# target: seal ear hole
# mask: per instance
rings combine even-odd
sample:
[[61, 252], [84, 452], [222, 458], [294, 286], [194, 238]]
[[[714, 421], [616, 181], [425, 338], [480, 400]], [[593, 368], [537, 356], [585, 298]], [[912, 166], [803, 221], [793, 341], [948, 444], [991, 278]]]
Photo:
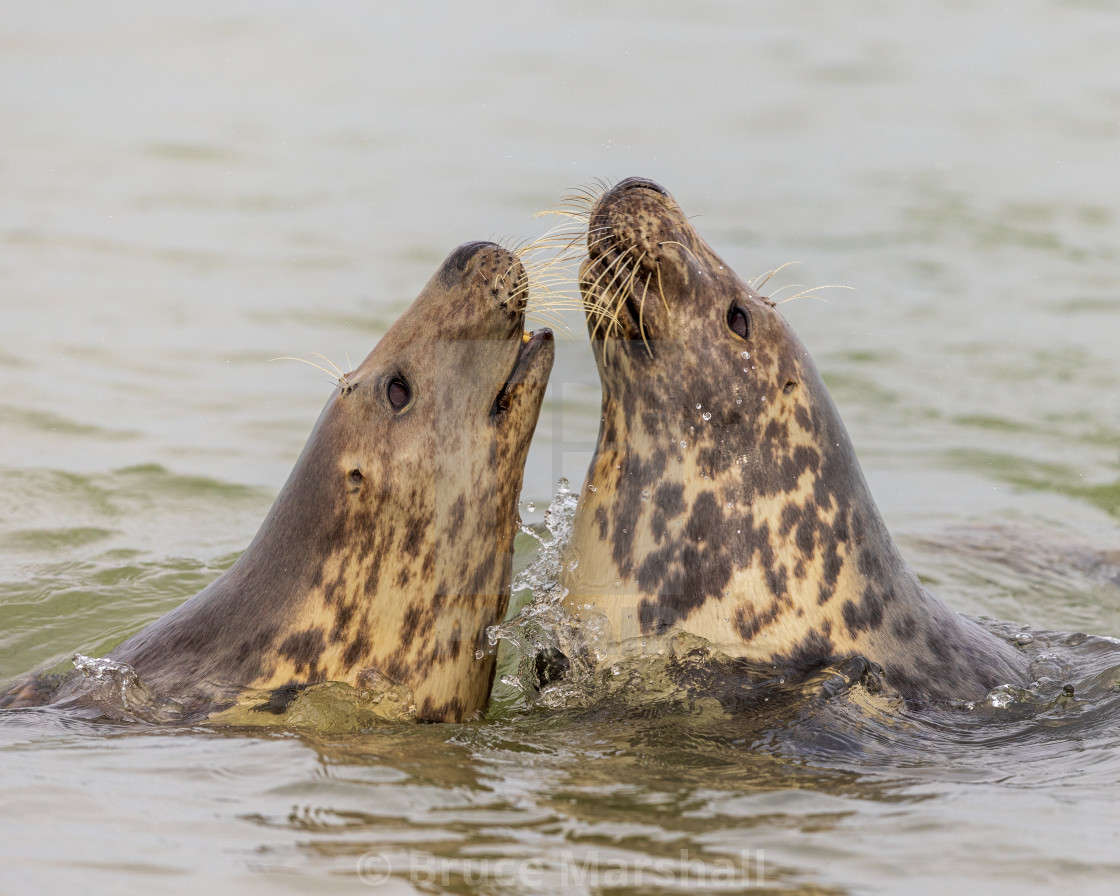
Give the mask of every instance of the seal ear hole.
[[783, 389], [783, 393], [788, 395], [792, 393], [797, 387], [797, 382], [791, 380], [786, 383]]
[[729, 327], [736, 335], [745, 340], [749, 338], [751, 329], [749, 311], [741, 306], [733, 304], [729, 309], [727, 317], [727, 322]]
[[391, 406], [398, 411], [404, 408], [409, 402], [411, 398], [411, 390], [408, 384], [404, 380], [399, 377], [395, 377], [389, 381], [387, 388], [387, 398]]

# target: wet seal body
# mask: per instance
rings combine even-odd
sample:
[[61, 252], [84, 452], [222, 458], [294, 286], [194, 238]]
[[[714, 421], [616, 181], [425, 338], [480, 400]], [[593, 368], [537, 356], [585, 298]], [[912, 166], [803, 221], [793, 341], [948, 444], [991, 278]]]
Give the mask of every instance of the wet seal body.
[[1016, 649], [948, 608], [924, 588], [900, 556], [872, 499], [842, 421], [807, 351], [771, 302], [746, 285], [701, 239], [670, 195], [651, 181], [630, 179], [603, 194], [589, 213], [588, 255], [580, 270], [580, 285], [603, 389], [601, 429], [575, 516], [565, 566], [566, 606], [572, 613], [603, 612], [620, 640], [656, 634], [674, 626], [705, 638], [730, 655], [778, 666], [805, 669], [859, 655], [882, 667], [887, 688], [913, 701], [980, 698], [1000, 683], [1026, 683], [1026, 660]]
[[[555, 352], [550, 330], [523, 333], [528, 280], [518, 257], [492, 243], [470, 243], [455, 250], [357, 370], [341, 377], [289, 478], [254, 540], [236, 563], [210, 586], [112, 651], [110, 659], [130, 665], [152, 692], [216, 709], [245, 689], [296, 689], [305, 684], [336, 680], [358, 686], [384, 680], [411, 688], [419, 719], [453, 721], [471, 718], [485, 708], [494, 675], [494, 655], [475, 653], [486, 646], [484, 628], [501, 620], [508, 604], [517, 507], [525, 460]], [[81, 679], [64, 684], [55, 702], [71, 695]]]

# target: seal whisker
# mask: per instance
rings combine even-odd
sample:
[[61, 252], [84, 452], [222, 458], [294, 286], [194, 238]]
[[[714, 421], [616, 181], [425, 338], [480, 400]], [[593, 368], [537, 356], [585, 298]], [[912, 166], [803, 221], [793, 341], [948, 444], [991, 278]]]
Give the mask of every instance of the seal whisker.
[[321, 359], [327, 364], [328, 364], [333, 371], [340, 376], [344, 375], [346, 371], [344, 371], [328, 357], [318, 352], [312, 352], [312, 355]]
[[591, 298], [593, 304], [589, 306], [597, 313], [596, 323], [590, 335], [593, 341], [597, 338], [604, 319], [610, 317], [606, 310], [608, 304], [601, 284], [603, 279], [610, 271], [613, 261], [605, 266], [594, 280], [581, 284], [581, 291]]
[[754, 291], [759, 291], [772, 277], [787, 267], [801, 263], [797, 261], [789, 261], [748, 281], [748, 283]]
[[525, 311], [526, 321], [531, 320], [558, 331], [570, 339], [574, 339], [574, 333], [570, 325], [563, 317], [547, 308]]
[[659, 263], [655, 269], [657, 273], [658, 290], [664, 307], [667, 314], [670, 314], [670, 308], [666, 297], [661, 274], [661, 267]]
[[675, 240], [669, 240], [658, 243], [659, 247], [663, 246], [674, 245], [678, 246], [684, 250], [695, 262], [699, 264], [700, 260], [693, 250], [682, 242]]
[[333, 370], [315, 362], [302, 358], [291, 356], [282, 356], [270, 359], [271, 361], [290, 360], [300, 362], [313, 367], [328, 375], [332, 381], [344, 388], [349, 385], [347, 373], [343, 371], [326, 357], [318, 353], [311, 353], [321, 358], [329, 364]]
[[[626, 299], [616, 287], [620, 273], [625, 275], [627, 252], [621, 253], [607, 263], [596, 279], [588, 287], [588, 292], [598, 300], [602, 307], [609, 309], [610, 313], [604, 317], [611, 322], [605, 334], [608, 338], [620, 324], [618, 316], [618, 310]], [[596, 332], [591, 335], [593, 339], [599, 330], [596, 326]], [[602, 283], [609, 273], [610, 279]]]
[[826, 303], [830, 303], [828, 299], [815, 294], [815, 290], [834, 288], [838, 289], [855, 290], [852, 286], [837, 284], [826, 284], [802, 290], [794, 295], [778, 299], [777, 298], [778, 293], [783, 289], [792, 288], [797, 288], [793, 284], [780, 288], [771, 295], [771, 301], [775, 304], [781, 304], [803, 298], [812, 298]]
[[[634, 299], [634, 284], [640, 271], [641, 262], [648, 256], [644, 250], [631, 266], [631, 274], [625, 285], [624, 301]], [[638, 306], [637, 320], [639, 332], [648, 354], [652, 359], [652, 351], [646, 338], [644, 323], [644, 313], [645, 293], [644, 291]], [[647, 276], [645, 285], [648, 290], [649, 276]]]
[[612, 279], [609, 288], [613, 288], [622, 303], [634, 298], [633, 286], [640, 271], [641, 262], [648, 256], [644, 250], [636, 259], [625, 258], [628, 255], [633, 256], [635, 249], [629, 249], [620, 255], [620, 260], [626, 260], [619, 267], [621, 272], [626, 275], [625, 281], [618, 281], [617, 277]]
[[611, 236], [609, 228], [605, 226], [589, 229], [586, 235], [586, 246], [589, 253], [593, 248], [597, 248], [603, 243], [609, 240]]
[[585, 218], [590, 216], [591, 210], [600, 197], [610, 186], [603, 181], [598, 179], [591, 185], [583, 185], [575, 187], [559, 201], [556, 208], [573, 208], [584, 214]]
[[645, 296], [648, 294], [649, 284], [654, 272], [650, 271], [647, 275], [644, 286], [642, 299], [639, 310], [639, 331], [648, 356], [652, 359], [653, 353], [651, 348], [647, 339], [644, 323], [644, 312]]
[[588, 218], [588, 213], [581, 209], [564, 207], [561, 203], [559, 206], [539, 211], [533, 214], [533, 219], [554, 216], [562, 219], [562, 224], [556, 226], [571, 226], [564, 223], [569, 220], [573, 221], [586, 222]]
[[[559, 247], [573, 250], [577, 244], [582, 242], [584, 235], [582, 227], [578, 229], [564, 221], [548, 230], [538, 238], [528, 242], [516, 251], [519, 256], [532, 253], [538, 249]], [[547, 212], [543, 212], [536, 215], [550, 214]]]

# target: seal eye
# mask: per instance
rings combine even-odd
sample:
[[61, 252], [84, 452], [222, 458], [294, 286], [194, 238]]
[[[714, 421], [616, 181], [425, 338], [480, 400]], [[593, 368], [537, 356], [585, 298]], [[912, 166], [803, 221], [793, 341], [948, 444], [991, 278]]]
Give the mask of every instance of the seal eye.
[[737, 335], [744, 340], [749, 338], [750, 328], [750, 319], [749, 312], [743, 307], [736, 305], [732, 305], [728, 312], [727, 322], [730, 329]]
[[389, 383], [387, 389], [387, 398], [392, 407], [396, 410], [400, 410], [407, 405], [411, 397], [411, 391], [407, 383], [399, 377], [395, 377]]

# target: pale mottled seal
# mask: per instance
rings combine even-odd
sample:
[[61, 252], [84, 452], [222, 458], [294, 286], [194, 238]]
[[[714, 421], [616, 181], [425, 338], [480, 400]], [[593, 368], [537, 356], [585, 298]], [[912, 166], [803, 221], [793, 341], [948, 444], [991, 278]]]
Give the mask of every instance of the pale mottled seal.
[[[115, 649], [110, 658], [130, 665], [152, 692], [215, 708], [245, 689], [272, 689], [326, 681], [357, 683], [376, 677], [411, 688], [420, 719], [454, 721], [472, 717], [486, 706], [495, 667], [484, 636], [485, 628], [502, 620], [509, 598], [513, 540], [524, 464], [555, 352], [550, 330], [522, 333], [528, 281], [518, 257], [491, 242], [466, 243], [452, 252], [415, 301], [356, 370], [342, 377], [261, 529], [239, 560], [210, 586]], [[62, 699], [75, 688], [70, 682], [56, 698]]]
[[999, 683], [1026, 683], [1026, 662], [1016, 649], [948, 608], [926, 590], [900, 556], [875, 506], [837, 411], [806, 349], [770, 302], [741, 281], [697, 234], [671, 195], [650, 181], [630, 178], [606, 192], [591, 210], [580, 284], [603, 390], [600, 436], [577, 509], [566, 563], [567, 608], [581, 614], [589, 604], [606, 614], [619, 638], [647, 635], [677, 625], [716, 644], [728, 654], [784, 667], [807, 667], [860, 655], [882, 666], [888, 686], [911, 700], [979, 699]]

